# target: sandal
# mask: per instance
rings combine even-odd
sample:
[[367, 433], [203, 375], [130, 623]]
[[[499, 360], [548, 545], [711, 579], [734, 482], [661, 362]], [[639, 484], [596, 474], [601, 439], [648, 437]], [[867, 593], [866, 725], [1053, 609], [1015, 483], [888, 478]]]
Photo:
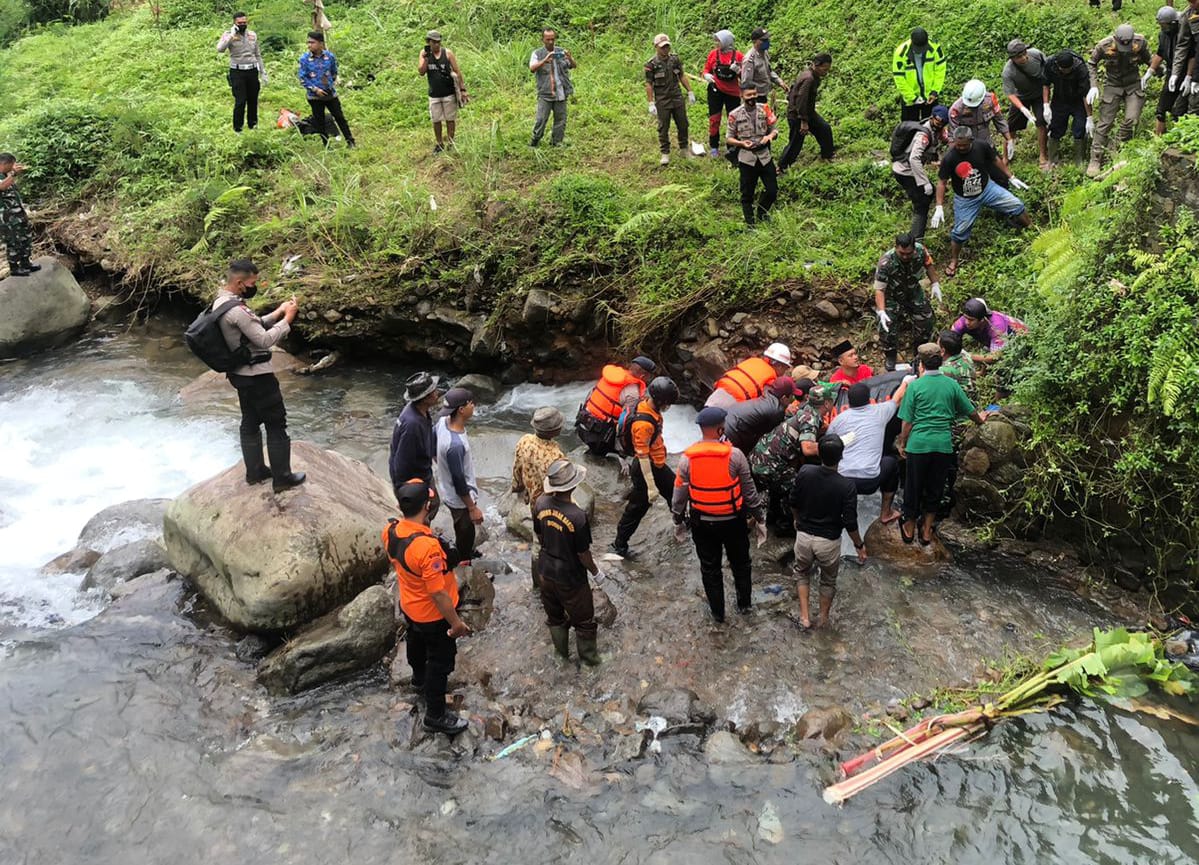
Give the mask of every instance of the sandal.
[[950, 279], [956, 275], [959, 266], [957, 262], [951, 262], [945, 266], [945, 276]]
[[898, 526], [902, 541], [906, 544], [911, 544], [915, 541], [916, 535], [915, 529], [911, 535], [910, 535], [905, 532], [904, 527], [906, 523], [904, 521], [900, 521]]

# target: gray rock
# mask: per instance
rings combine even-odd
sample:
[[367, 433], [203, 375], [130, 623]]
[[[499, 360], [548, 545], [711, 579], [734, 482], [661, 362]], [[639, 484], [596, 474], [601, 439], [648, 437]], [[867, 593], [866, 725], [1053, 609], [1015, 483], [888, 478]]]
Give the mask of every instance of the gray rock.
[[81, 585], [81, 590], [96, 588], [111, 589], [118, 583], [130, 580], [157, 570], [169, 568], [170, 564], [165, 551], [158, 541], [151, 539], [144, 539], [119, 546], [103, 554], [89, 570]]
[[300, 487], [275, 495], [268, 484], [247, 486], [240, 461], [220, 474], [189, 489], [170, 504], [164, 517], [164, 540], [172, 566], [196, 586], [222, 617], [241, 630], [269, 633], [289, 631], [324, 614], [353, 597], [387, 573], [388, 564], [380, 533], [396, 509], [391, 485], [374, 474], [364, 464], [306, 442], [292, 442], [292, 468], [307, 472], [308, 481]]
[[642, 697], [637, 706], [638, 715], [647, 716], [661, 716], [672, 726], [691, 724], [711, 724], [715, 719], [715, 713], [702, 703], [696, 693], [688, 689], [680, 688], [662, 688], [651, 691]]
[[593, 522], [595, 513], [596, 495], [590, 484], [583, 482], [572, 491], [572, 499], [575, 504], [587, 514], [589, 520]]
[[110, 594], [115, 601], [150, 587], [162, 585], [174, 578], [174, 572], [168, 568], [163, 568], [152, 572], [147, 573], [125, 582], [118, 583], [111, 587]]
[[488, 404], [495, 402], [502, 388], [500, 382], [489, 376], [475, 373], [463, 376], [456, 381], [454, 386], [468, 388], [474, 395], [477, 403]]
[[342, 608], [309, 625], [265, 658], [258, 668], [258, 679], [272, 694], [295, 693], [367, 668], [379, 662], [394, 644], [396, 631], [393, 602], [388, 593], [380, 584], [365, 590]]
[[515, 494], [506, 494], [501, 501], [501, 506], [505, 519], [505, 526], [509, 534], [524, 541], [532, 543], [534, 537], [530, 507]]
[[66, 573], [86, 573], [99, 558], [101, 554], [95, 550], [79, 547], [58, 556], [44, 564], [40, 570], [42, 575], [56, 575]]
[[700, 383], [710, 388], [732, 365], [728, 356], [719, 340], [712, 340], [699, 346], [695, 351], [691, 366], [694, 370]]
[[621, 735], [616, 741], [610, 757], [610, 763], [619, 763], [641, 758], [645, 752], [647, 734], [643, 733]]
[[704, 754], [709, 763], [728, 765], [747, 765], [757, 762], [756, 758], [751, 754], [736, 735], [730, 732], [721, 730], [711, 734], [706, 741], [703, 748]]
[[995, 464], [1009, 461], [1017, 449], [1019, 441], [1017, 434], [1011, 423], [1002, 417], [990, 418], [978, 430], [978, 443], [987, 450]]
[[840, 319], [841, 313], [837, 306], [829, 300], [820, 300], [813, 304], [813, 309], [826, 319], [830, 321], [836, 321]]
[[909, 544], [903, 543], [898, 522], [885, 525], [876, 519], [869, 527], [863, 539], [869, 556], [881, 559], [896, 567], [911, 570], [919, 570], [924, 574], [928, 566], [951, 561], [953, 557], [935, 533], [931, 545], [923, 546], [916, 540]]
[[100, 511], [87, 522], [81, 531], [76, 544], [76, 550], [89, 549], [103, 553], [114, 547], [136, 540], [162, 537], [163, 516], [170, 499], [137, 499], [115, 504]]
[[851, 728], [854, 722], [853, 716], [846, 709], [839, 707], [830, 707], [807, 711], [797, 722], [794, 729], [795, 736], [802, 739], [821, 738], [831, 742], [842, 732]]
[[549, 321], [552, 304], [551, 294], [542, 289], [532, 289], [527, 294], [522, 311], [522, 320], [528, 325], [537, 327], [546, 325]]
[[618, 616], [617, 610], [607, 594], [602, 587], [592, 586], [592, 592], [596, 620], [603, 628], [609, 628], [613, 626]]
[[38, 351], [63, 345], [73, 340], [86, 326], [91, 310], [90, 301], [69, 270], [52, 257], [41, 257], [36, 261], [43, 269], [26, 277], [10, 277], [0, 280], [0, 357], [7, 358], [24, 356]]
[[957, 501], [957, 508], [969, 515], [997, 516], [1003, 513], [1006, 503], [1004, 495], [992, 484], [984, 479], [972, 477], [960, 477], [955, 486], [955, 493]]
[[962, 470], [966, 475], [985, 476], [990, 467], [990, 459], [986, 450], [980, 447], [971, 447], [962, 455], [961, 465]]

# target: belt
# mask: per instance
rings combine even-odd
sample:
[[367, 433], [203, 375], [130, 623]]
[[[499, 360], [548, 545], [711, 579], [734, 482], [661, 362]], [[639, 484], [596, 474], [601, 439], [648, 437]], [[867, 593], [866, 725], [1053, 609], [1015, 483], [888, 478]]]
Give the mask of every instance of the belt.
[[241, 71], [252, 70], [257, 70], [257, 64], [232, 64], [230, 68]]

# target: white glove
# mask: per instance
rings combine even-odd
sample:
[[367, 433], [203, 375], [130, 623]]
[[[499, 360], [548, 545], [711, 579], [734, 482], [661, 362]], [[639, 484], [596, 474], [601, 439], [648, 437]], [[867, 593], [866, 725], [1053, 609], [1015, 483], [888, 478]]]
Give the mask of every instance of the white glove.
[[767, 528], [764, 522], [756, 522], [754, 530], [756, 541], [756, 546], [760, 548], [767, 542]]
[[944, 209], [942, 205], [937, 205], [934, 210], [934, 213], [929, 226], [934, 229], [938, 228], [944, 223]]
[[944, 299], [939, 281], [932, 283], [930, 287], [931, 293], [933, 297], [937, 302], [940, 302]]
[[1044, 121], [1047, 125], [1051, 122], [1052, 118], [1052, 112], [1051, 108], [1049, 104], [1044, 104], [1042, 110]]
[[880, 326], [881, 326], [884, 332], [889, 332], [889, 327], [891, 320], [885, 310], [880, 309], [876, 309], [876, 314], [878, 318]]
[[1199, 82], [1192, 82], [1190, 85], [1190, 91], [1191, 95], [1199, 94]]
[[696, 101], [696, 97], [694, 92], [689, 90], [688, 93], [688, 103], [693, 105]]
[[648, 104], [648, 113], [652, 116], [657, 116], [657, 108], [656, 103], [652, 102]]
[[592, 575], [592, 580], [600, 581], [606, 579], [606, 573], [602, 569], [598, 569], [596, 573]]
[[1091, 87], [1085, 96], [1084, 100], [1087, 105], [1094, 105], [1095, 102], [1099, 95], [1099, 91], [1097, 87]]
[[1142, 76], [1141, 81], [1141, 86], [1143, 90], [1147, 87], [1150, 80], [1154, 74], [1153, 70], [1150, 69]]
[[265, 70], [260, 72], [260, 80], [262, 85], [269, 85], [269, 77]]
[[1012, 160], [1015, 154], [1016, 148], [1016, 143], [1014, 139], [1009, 139], [1006, 143], [1006, 156], [1008, 161]]
[[1188, 88], [1192, 81], [1191, 75], [1185, 75], [1179, 83], [1178, 88], [1179, 92], [1186, 92]]
[[908, 374], [910, 375], [905, 375], [901, 382], [904, 384], [909, 384], [917, 379], [917, 376], [913, 374]]
[[1022, 111], [1030, 124], [1036, 124], [1036, 119], [1035, 115], [1031, 109], [1030, 110], [1027, 106], [1022, 109]]
[[1176, 74], [1172, 74], [1169, 78], [1166, 85], [1166, 90], [1169, 92], [1175, 92], [1177, 88], [1178, 81], [1178, 77]]
[[1011, 186], [1017, 189], [1024, 190], [1029, 189], [1028, 185], [1017, 177], [1013, 175], [1010, 180]]
[[926, 196], [932, 196], [933, 192], [933, 187], [931, 183], [926, 183], [923, 187], [923, 191]]
[[1087, 117], [1085, 125], [1085, 131], [1088, 136], [1093, 136], [1095, 128], [1094, 121], [1092, 117]]
[[703, 78], [710, 84], [715, 85], [715, 77], [710, 73], [704, 73]]

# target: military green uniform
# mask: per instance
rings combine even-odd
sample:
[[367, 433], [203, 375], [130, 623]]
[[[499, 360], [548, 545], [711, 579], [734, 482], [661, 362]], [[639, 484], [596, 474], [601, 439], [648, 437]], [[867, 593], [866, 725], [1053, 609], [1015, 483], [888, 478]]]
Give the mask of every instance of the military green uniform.
[[1100, 86], [1099, 73], [1101, 67], [1104, 75], [1103, 87], [1095, 111], [1096, 119], [1092, 142], [1091, 164], [1097, 169], [1102, 166], [1109, 133], [1123, 104], [1124, 118], [1116, 137], [1117, 146], [1130, 139], [1134, 132], [1145, 101], [1145, 93], [1140, 81], [1142, 73], [1141, 67], [1150, 64], [1151, 56], [1147, 41], [1142, 34], [1136, 33], [1129, 52], [1119, 52], [1114, 35], [1106, 37], [1097, 44], [1088, 63], [1091, 87], [1096, 88]]
[[669, 127], [672, 117], [675, 123], [680, 149], [686, 149], [688, 142], [688, 121], [681, 83], [684, 72], [682, 63], [677, 54], [671, 53], [664, 60], [656, 53], [644, 66], [646, 82], [652, 86], [657, 111], [659, 144], [662, 154], [670, 153]]
[[976, 368], [973, 360], [969, 354], [963, 351], [956, 355], [943, 361], [941, 369], [944, 374], [958, 382], [972, 402], [975, 402], [975, 386]]
[[806, 403], [760, 440], [748, 457], [755, 484], [768, 500], [768, 523], [780, 527], [791, 527], [791, 518], [788, 502], [798, 469], [804, 462], [802, 443], [817, 441], [823, 423], [822, 410], [825, 400], [824, 390], [818, 386], [813, 388]]
[[[15, 185], [0, 191], [0, 233], [5, 243], [8, 263], [11, 270], [28, 263], [32, 252], [32, 230], [20, 194]], [[7, 179], [9, 175], [0, 172], [0, 181]]]
[[885, 309], [890, 320], [889, 330], [884, 330], [880, 322], [880, 344], [890, 361], [894, 359], [899, 347], [900, 330], [906, 327], [910, 330], [911, 355], [915, 356], [917, 346], [929, 341], [933, 326], [933, 311], [920, 282], [927, 277], [927, 266], [932, 264], [932, 259], [923, 244], [916, 242], [913, 257], [905, 263], [893, 248], [881, 256], [876, 268], [875, 288], [884, 292]]

